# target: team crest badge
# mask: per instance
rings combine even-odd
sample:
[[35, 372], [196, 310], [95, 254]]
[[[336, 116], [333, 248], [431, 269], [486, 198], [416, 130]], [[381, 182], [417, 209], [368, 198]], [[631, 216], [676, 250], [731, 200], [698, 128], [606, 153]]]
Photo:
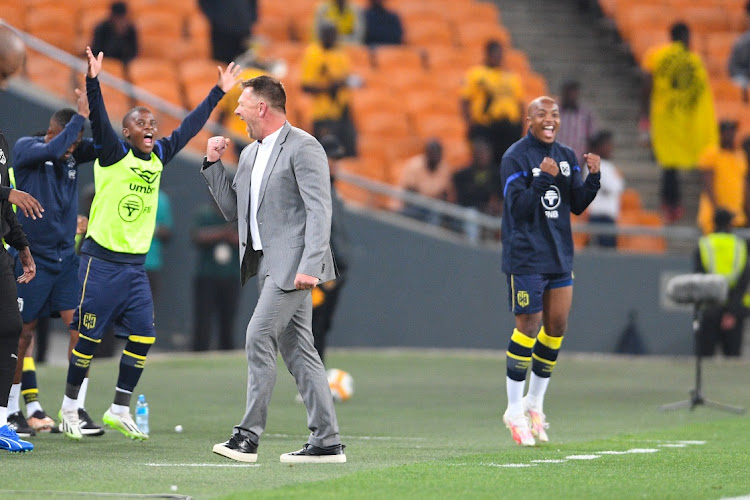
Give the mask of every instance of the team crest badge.
[[561, 171], [563, 175], [567, 177], [570, 176], [570, 167], [568, 162], [566, 161], [561, 161], [559, 165]]

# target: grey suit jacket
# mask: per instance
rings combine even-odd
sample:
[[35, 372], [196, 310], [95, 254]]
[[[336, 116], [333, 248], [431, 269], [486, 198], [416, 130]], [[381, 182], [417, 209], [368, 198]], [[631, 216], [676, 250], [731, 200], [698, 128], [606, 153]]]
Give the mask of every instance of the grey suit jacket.
[[[336, 271], [330, 244], [331, 217], [332, 209], [329, 168], [324, 150], [318, 141], [308, 133], [285, 122], [273, 148], [261, 182], [257, 217], [266, 272], [281, 289], [293, 291], [296, 273], [301, 273], [317, 277], [321, 283], [335, 279]], [[253, 251], [249, 225], [249, 217], [251, 173], [259, 145], [253, 142], [241, 152], [237, 173], [232, 181], [220, 161], [200, 170], [226, 221], [238, 220], [241, 278], [242, 285], [258, 272], [258, 255]]]

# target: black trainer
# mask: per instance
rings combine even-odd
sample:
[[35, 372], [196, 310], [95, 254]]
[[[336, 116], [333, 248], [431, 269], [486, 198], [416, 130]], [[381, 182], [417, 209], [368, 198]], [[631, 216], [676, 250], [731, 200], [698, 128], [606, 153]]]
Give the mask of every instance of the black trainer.
[[212, 452], [234, 460], [244, 462], [257, 462], [257, 451], [258, 445], [253, 443], [248, 436], [246, 437], [237, 432], [226, 442], [214, 445]]
[[280, 455], [280, 462], [285, 463], [346, 463], [346, 456], [344, 453], [345, 446], [341, 444], [334, 445], [326, 447], [319, 447], [306, 443], [301, 450]]
[[79, 408], [78, 413], [80, 425], [81, 434], [85, 436], [102, 436], [105, 432], [103, 426], [96, 424], [86, 411], [84, 408]]
[[35, 436], [36, 432], [28, 423], [22, 412], [19, 411], [12, 414], [7, 417], [7, 425], [13, 430], [14, 430], [19, 437], [28, 437]]

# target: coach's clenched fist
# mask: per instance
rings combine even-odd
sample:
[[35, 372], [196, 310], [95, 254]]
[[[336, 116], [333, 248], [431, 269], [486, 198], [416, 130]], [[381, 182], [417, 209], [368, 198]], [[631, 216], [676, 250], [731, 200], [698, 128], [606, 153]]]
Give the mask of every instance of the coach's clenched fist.
[[230, 138], [219, 136], [214, 136], [209, 139], [207, 145], [206, 155], [207, 161], [211, 162], [215, 162], [219, 160], [223, 155], [227, 148], [230, 142]]

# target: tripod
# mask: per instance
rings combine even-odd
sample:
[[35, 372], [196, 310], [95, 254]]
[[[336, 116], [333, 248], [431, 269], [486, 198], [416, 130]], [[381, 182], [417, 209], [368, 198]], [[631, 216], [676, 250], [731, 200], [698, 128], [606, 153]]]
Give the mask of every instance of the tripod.
[[696, 379], [694, 389], [690, 390], [690, 399], [667, 404], [659, 408], [664, 411], [685, 408], [692, 410], [698, 405], [702, 405], [733, 413], [742, 414], [746, 413], [744, 408], [724, 404], [705, 399], [702, 392], [702, 354], [699, 343], [699, 333], [702, 316], [704, 301], [699, 301], [694, 304], [693, 329], [695, 346], [696, 366]]

